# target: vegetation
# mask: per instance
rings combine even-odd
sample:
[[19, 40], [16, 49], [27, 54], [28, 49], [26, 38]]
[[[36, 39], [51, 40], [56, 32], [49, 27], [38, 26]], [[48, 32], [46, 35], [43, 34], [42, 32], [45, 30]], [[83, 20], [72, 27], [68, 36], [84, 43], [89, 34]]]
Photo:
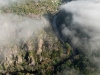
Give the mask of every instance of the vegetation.
[[29, 15], [33, 13], [33, 14], [38, 15], [40, 14], [41, 15], [45, 13], [45, 14], [49, 12], [53, 12], [57, 11], [57, 7], [61, 4], [61, 1], [59, 0], [47, 0], [39, 1], [29, 0], [25, 0], [25, 2], [20, 4], [18, 3], [11, 3], [9, 7], [4, 7], [0, 10], [2, 10], [2, 12], [10, 13], [8, 12], [13, 13], [17, 13], [19, 15]]
[[[0, 64], [0, 74], [3, 75], [3, 74], [6, 75], [62, 75], [60, 74], [68, 75], [77, 75], [75, 74], [72, 73], [73, 69], [77, 70], [77, 74], [78, 75], [98, 75], [98, 73], [100, 74], [98, 70], [93, 63], [89, 61], [88, 57], [87, 57], [79, 51], [78, 49], [79, 53], [75, 55], [73, 49], [69, 43], [61, 44], [60, 42], [52, 31], [52, 30], [51, 26], [49, 29], [45, 30], [45, 32], [43, 31], [42, 35], [46, 36], [46, 38], [41, 37], [44, 43], [42, 45], [42, 51], [39, 55], [37, 52], [38, 46], [37, 38], [35, 39], [30, 39], [32, 43], [32, 50], [25, 51], [22, 45], [21, 47], [20, 45], [19, 49], [19, 53], [15, 56], [13, 56], [12, 60], [13, 62], [14, 63], [10, 64], [6, 62]], [[45, 0], [36, 2], [33, 0], [29, 0], [25, 3], [19, 4], [15, 3], [8, 7], [4, 7], [0, 10], [3, 12], [8, 13], [15, 13], [19, 15], [31, 15], [32, 17], [32, 14], [37, 15], [41, 15], [49, 13], [47, 12], [53, 13], [51, 12], [56, 12], [57, 8], [61, 3], [61, 1], [59, 0]], [[70, 69], [70, 73], [68, 74], [67, 71], [69, 71]], [[29, 45], [28, 44], [27, 42], [25, 46]], [[33, 46], [34, 44], [34, 48]], [[34, 43], [35, 42], [37, 43]]]

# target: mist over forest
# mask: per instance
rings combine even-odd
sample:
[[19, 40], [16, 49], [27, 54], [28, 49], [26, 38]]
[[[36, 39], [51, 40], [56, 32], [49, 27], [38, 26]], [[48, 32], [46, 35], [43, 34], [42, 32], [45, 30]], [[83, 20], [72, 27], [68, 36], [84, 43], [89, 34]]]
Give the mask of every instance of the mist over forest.
[[0, 0], [0, 75], [100, 75], [100, 25], [99, 27], [100, 21], [100, 1], [98, 0]]

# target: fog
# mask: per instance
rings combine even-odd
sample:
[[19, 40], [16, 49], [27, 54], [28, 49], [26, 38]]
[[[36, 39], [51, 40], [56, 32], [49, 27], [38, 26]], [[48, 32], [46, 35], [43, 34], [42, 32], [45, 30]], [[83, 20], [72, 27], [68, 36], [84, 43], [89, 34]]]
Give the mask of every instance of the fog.
[[[88, 40], [90, 40], [89, 44], [92, 45], [95, 45], [95, 47], [99, 49], [100, 47], [99, 48], [100, 42], [99, 44], [100, 37], [99, 39], [100, 35], [100, 16], [99, 18], [100, 14], [100, 3], [98, 2], [96, 2], [96, 3], [92, 1], [87, 1], [89, 0], [86, 1], [82, 0], [84, 1], [80, 0], [82, 1], [73, 1], [61, 6], [60, 8], [66, 10], [66, 12], [68, 12], [72, 13], [72, 19], [73, 17], [72, 21], [71, 25], [72, 23], [72, 28], [75, 28], [73, 29], [78, 28], [79, 28], [87, 34], [89, 35], [90, 39]], [[69, 28], [65, 29], [64, 30], [65, 33], [68, 32], [68, 30]], [[70, 30], [69, 32], [71, 33], [73, 30]], [[73, 35], [74, 37], [75, 32]], [[94, 46], [92, 46], [90, 46], [92, 47]]]
[[[91, 59], [89, 60], [93, 62], [99, 67], [100, 67], [99, 63], [100, 61], [100, 57], [95, 54], [95, 52], [100, 52], [100, 1], [98, 0], [74, 0], [70, 2], [69, 2], [66, 4], [60, 6], [60, 10], [64, 10], [68, 13], [71, 13], [72, 15], [71, 25], [67, 27], [67, 26], [64, 27], [62, 31], [63, 35], [67, 37], [68, 36], [72, 37], [71, 38], [72, 45], [75, 47], [80, 47], [81, 45], [83, 52]], [[47, 25], [45, 23], [46, 20], [42, 17], [35, 19], [25, 16], [24, 17], [17, 15], [14, 13], [0, 13], [0, 47], [5, 46], [10, 43], [11, 44], [19, 44], [23, 39], [23, 42], [26, 42], [28, 39], [33, 38], [38, 35], [39, 31], [40, 31], [46, 27]], [[17, 3], [22, 3], [25, 1], [23, 0], [0, 0], [0, 8], [2, 8], [2, 6], [6, 6], [6, 7], [10, 5], [10, 3], [19, 2]], [[4, 53], [0, 55], [0, 62], [1, 61], [3, 60], [3, 57], [1, 57], [2, 56], [8, 53], [10, 51], [7, 49], [5, 50], [1, 50], [4, 51], [0, 53]], [[66, 72], [66, 75], [70, 74], [70, 72], [69, 70], [67, 74]], [[73, 72], [76, 72], [76, 70], [72, 69]], [[64, 72], [65, 73], [66, 69]], [[78, 28], [78, 32], [77, 30]], [[67, 22], [67, 19], [66, 20]], [[90, 54], [87, 54], [88, 53]]]
[[[17, 47], [14, 46], [18, 46], [22, 45], [22, 44], [27, 42], [27, 41], [32, 39], [38, 36], [43, 31], [45, 27], [48, 27], [47, 20], [42, 16], [37, 16], [33, 14], [32, 16], [35, 16], [35, 18], [30, 17], [26, 15], [25, 17], [25, 15], [23, 16], [18, 15], [15, 13], [6, 13], [0, 12], [0, 62], [6, 59], [6, 56], [9, 60], [10, 59], [12, 58], [12, 54], [14, 54], [14, 52], [15, 52], [16, 55], [17, 51], [16, 53]], [[29, 0], [0, 0], [0, 8], [5, 7], [7, 8], [8, 7], [12, 4], [14, 3], [21, 4], [19, 3], [24, 3]], [[42, 0], [33, 0], [36, 1], [44, 1]], [[14, 48], [12, 49], [16, 51], [14, 51], [11, 51], [13, 50], [10, 48]]]
[[19, 3], [22, 3], [26, 1], [24, 0], [0, 0], [0, 8], [3, 6], [8, 6], [13, 3], [17, 3], [15, 2]]
[[36, 1], [34, 2], [41, 1], [45, 1], [43, 0], [0, 0], [0, 8], [5, 7], [7, 7], [14, 3], [15, 3], [19, 4], [24, 3], [28, 1]]
[[[74, 0], [72, 1], [60, 6], [60, 10], [65, 10], [67, 14], [68, 13], [71, 13], [72, 15], [72, 19], [70, 25], [71, 26], [66, 26], [62, 31], [63, 35], [67, 36], [66, 37], [70, 36], [71, 38], [72, 45], [75, 47], [82, 47], [82, 51], [89, 57], [90, 61], [95, 63], [95, 66], [96, 64], [99, 68], [100, 66], [99, 64], [100, 60], [99, 61], [100, 57], [98, 56], [100, 56], [99, 51], [100, 53], [100, 1], [98, 0]], [[67, 20], [66, 21], [67, 23]]]
[[17, 41], [15, 42], [17, 42], [22, 39], [25, 40], [29, 39], [28, 38], [36, 36], [39, 32], [41, 30], [45, 27], [46, 27], [45, 23], [44, 22], [43, 17], [35, 19], [34, 19], [27, 17], [21, 17], [17, 15], [13, 14], [0, 14], [0, 39], [1, 43], [0, 44], [6, 43], [7, 42], [11, 42], [9, 43]]

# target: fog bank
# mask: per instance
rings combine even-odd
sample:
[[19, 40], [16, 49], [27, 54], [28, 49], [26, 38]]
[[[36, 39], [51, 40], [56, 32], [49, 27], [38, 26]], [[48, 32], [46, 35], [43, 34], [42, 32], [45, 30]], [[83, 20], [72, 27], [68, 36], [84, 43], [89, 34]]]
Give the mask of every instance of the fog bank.
[[100, 51], [100, 1], [98, 0], [75, 0], [71, 1], [65, 4], [60, 6], [60, 10], [65, 10], [67, 14], [68, 13], [70, 13], [73, 15], [69, 17], [72, 17], [70, 24], [69, 22], [66, 22], [69, 20], [67, 16], [65, 19], [65, 23], [66, 23], [64, 28], [61, 30], [63, 35], [67, 37], [69, 37], [70, 35], [72, 46], [78, 48], [76, 47], [80, 48], [81, 48], [81, 49], [86, 55], [90, 60], [91, 62], [95, 63], [95, 66], [96, 64], [98, 68], [100, 67], [99, 62], [100, 62], [99, 58], [100, 60], [100, 53], [99, 55]]

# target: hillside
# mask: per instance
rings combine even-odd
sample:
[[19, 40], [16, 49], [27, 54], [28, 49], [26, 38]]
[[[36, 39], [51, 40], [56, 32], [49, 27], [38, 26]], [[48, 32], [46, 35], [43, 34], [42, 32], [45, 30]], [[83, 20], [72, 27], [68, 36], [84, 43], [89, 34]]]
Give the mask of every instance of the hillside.
[[[84, 30], [77, 27], [79, 26], [75, 25], [75, 23], [73, 27], [72, 18], [73, 14], [69, 12], [66, 12], [66, 10], [60, 9], [59, 6], [68, 2], [72, 0], [25, 0], [12, 2], [13, 1], [11, 0], [11, 2], [7, 3], [1, 6], [0, 7], [0, 20], [1, 18], [0, 25], [0, 36], [1, 34], [0, 41], [0, 75], [99, 75], [100, 69], [95, 63], [96, 62], [91, 61], [90, 58], [91, 55], [99, 57], [100, 53], [99, 51], [98, 51], [93, 54], [93, 53], [87, 45], [89, 38], [90, 40], [90, 34], [88, 37], [88, 34], [83, 31]], [[65, 28], [67, 29], [66, 33], [64, 32], [63, 34], [63, 32], [64, 27]], [[84, 51], [86, 48], [87, 52]], [[77, 37], [78, 39], [78, 44], [77, 41]], [[73, 42], [74, 39], [74, 44]]]

